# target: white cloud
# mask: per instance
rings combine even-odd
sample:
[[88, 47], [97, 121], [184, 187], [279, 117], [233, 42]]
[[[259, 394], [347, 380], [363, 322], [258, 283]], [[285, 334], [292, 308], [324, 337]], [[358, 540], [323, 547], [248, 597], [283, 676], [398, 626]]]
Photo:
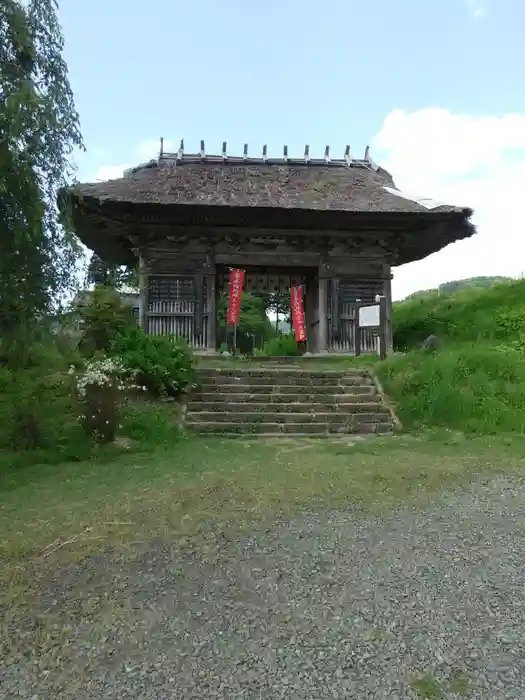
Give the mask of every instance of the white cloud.
[[478, 20], [483, 18], [487, 16], [488, 12], [488, 0], [466, 0], [467, 9], [474, 19]]
[[396, 299], [419, 289], [434, 287], [445, 281], [479, 275], [499, 275], [518, 276], [525, 271], [525, 237], [521, 235], [521, 223], [516, 214], [525, 184], [525, 114], [510, 114], [499, 117], [471, 117], [436, 108], [428, 108], [409, 113], [396, 109], [386, 117], [380, 130], [373, 140], [375, 160], [391, 172], [399, 188], [448, 203], [469, 206], [475, 210], [474, 220], [479, 234], [470, 239], [456, 243], [422, 261], [404, 266], [395, 271], [393, 290]]
[[[137, 151], [137, 155], [133, 163], [129, 164], [113, 165], [104, 165], [99, 167], [89, 180], [95, 182], [121, 178], [125, 169], [138, 165], [141, 161], [142, 162], [158, 157], [160, 149], [160, 139], [156, 140], [148, 140], [139, 145]], [[164, 148], [165, 152], [175, 151], [175, 143], [167, 138], [164, 142]], [[94, 155], [100, 155], [98, 152]]]
[[121, 178], [125, 169], [131, 166], [128, 165], [102, 165], [98, 169], [90, 180], [94, 182], [103, 181]]
[[[157, 158], [159, 154], [160, 150], [160, 139], [155, 140], [149, 140], [141, 144], [139, 148], [139, 152], [142, 158], [147, 159]], [[165, 139], [163, 144], [164, 152], [174, 152], [176, 149], [175, 145], [173, 141], [168, 139]]]

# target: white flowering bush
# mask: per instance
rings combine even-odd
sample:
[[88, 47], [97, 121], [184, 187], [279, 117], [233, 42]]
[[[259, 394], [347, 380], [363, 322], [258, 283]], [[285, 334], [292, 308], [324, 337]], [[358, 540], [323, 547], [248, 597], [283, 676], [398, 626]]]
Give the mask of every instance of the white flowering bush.
[[89, 361], [80, 373], [72, 366], [69, 371], [71, 375], [75, 375], [77, 393], [83, 407], [80, 419], [85, 431], [96, 440], [102, 442], [112, 442], [115, 438], [119, 423], [123, 392], [129, 389], [137, 388], [133, 375], [119, 358], [105, 358]]
[[86, 364], [83, 372], [77, 373], [75, 367], [71, 366], [69, 370], [70, 375], [76, 374], [76, 387], [80, 397], [85, 397], [90, 386], [111, 386], [117, 378], [122, 378], [125, 374], [125, 369], [122, 363], [118, 359], [110, 358], [104, 358], [104, 359], [92, 361]]

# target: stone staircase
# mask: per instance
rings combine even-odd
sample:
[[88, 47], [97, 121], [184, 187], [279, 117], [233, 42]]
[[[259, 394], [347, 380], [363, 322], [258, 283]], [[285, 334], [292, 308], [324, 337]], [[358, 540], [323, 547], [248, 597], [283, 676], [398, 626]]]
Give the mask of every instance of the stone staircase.
[[193, 433], [227, 435], [300, 436], [325, 436], [345, 434], [391, 433], [394, 428], [394, 420], [368, 369], [353, 368], [342, 370], [313, 370], [283, 367], [263, 369], [243, 368], [226, 369], [199, 369], [197, 380], [199, 387], [190, 398], [186, 414], [186, 428]]

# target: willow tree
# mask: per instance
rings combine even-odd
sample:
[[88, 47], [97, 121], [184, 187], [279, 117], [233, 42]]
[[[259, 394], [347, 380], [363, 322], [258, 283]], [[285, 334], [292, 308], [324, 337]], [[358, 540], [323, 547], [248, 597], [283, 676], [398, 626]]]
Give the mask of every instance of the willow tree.
[[9, 337], [12, 332], [30, 326], [35, 319], [42, 318], [73, 285], [80, 250], [76, 239], [59, 220], [56, 206], [57, 192], [72, 175], [71, 157], [74, 150], [83, 146], [66, 64], [63, 58], [63, 36], [57, 15], [57, 2], [53, 0], [1, 0], [0, 5], [0, 338]]

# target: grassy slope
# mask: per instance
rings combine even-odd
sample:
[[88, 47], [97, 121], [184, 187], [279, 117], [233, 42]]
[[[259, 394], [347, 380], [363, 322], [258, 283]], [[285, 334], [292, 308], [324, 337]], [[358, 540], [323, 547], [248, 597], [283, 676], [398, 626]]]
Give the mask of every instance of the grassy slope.
[[395, 345], [399, 349], [418, 348], [421, 340], [433, 333], [439, 337], [443, 348], [434, 356], [415, 349], [404, 355], [395, 355], [380, 366], [379, 371], [387, 391], [397, 403], [399, 416], [406, 426], [440, 426], [475, 433], [525, 432], [525, 280], [505, 283], [488, 289], [472, 289], [445, 296], [431, 295], [424, 299], [409, 300], [395, 305], [394, 314]]
[[474, 342], [506, 343], [525, 337], [525, 280], [505, 282], [486, 289], [474, 288], [463, 290], [454, 294], [440, 295], [434, 292], [424, 298], [408, 300], [394, 304], [394, 333], [396, 348], [404, 350], [418, 345], [432, 333], [449, 343]]

